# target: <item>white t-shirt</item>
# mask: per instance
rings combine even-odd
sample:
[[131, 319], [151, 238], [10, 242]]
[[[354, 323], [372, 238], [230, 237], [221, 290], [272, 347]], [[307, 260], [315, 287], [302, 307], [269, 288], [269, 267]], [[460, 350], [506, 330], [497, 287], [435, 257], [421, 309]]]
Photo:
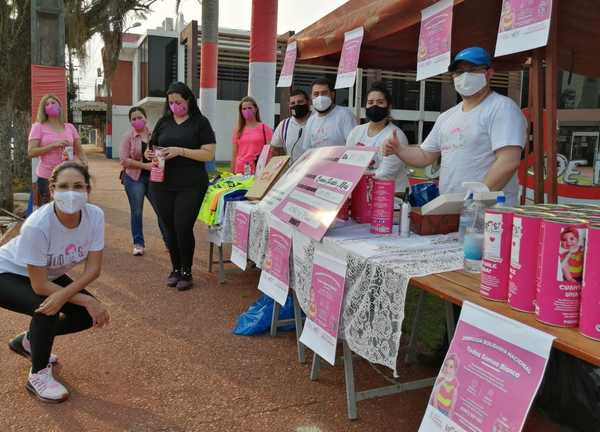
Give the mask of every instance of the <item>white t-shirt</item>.
[[271, 139], [271, 146], [281, 148], [285, 148], [285, 153], [290, 156], [292, 163], [303, 153], [303, 143], [306, 131], [304, 129], [306, 126], [308, 120], [304, 123], [299, 123], [296, 118], [290, 117], [281, 121], [276, 128]]
[[[526, 121], [518, 106], [509, 98], [493, 92], [471, 111], [463, 113], [463, 102], [441, 114], [430, 133], [420, 147], [427, 152], [442, 152], [439, 189], [441, 193], [465, 192], [461, 184], [466, 181], [482, 182], [496, 158], [495, 151], [507, 146], [517, 146], [524, 147], [526, 140]], [[508, 205], [516, 205], [518, 196], [518, 186], [516, 173], [504, 188]]]
[[104, 247], [104, 212], [98, 207], [88, 203], [82, 210], [81, 220], [79, 226], [73, 229], [66, 228], [58, 219], [54, 211], [54, 204], [50, 203], [41, 207], [30, 215], [23, 224], [19, 235], [0, 248], [0, 273], [10, 273], [28, 276], [27, 265], [39, 266], [48, 268], [48, 279], [53, 280], [63, 275], [80, 262], [85, 261], [89, 251], [101, 251]]
[[[408, 185], [408, 181], [405, 163], [395, 155], [385, 156], [379, 150], [375, 155], [371, 169], [375, 170], [375, 176], [379, 178], [392, 179], [396, 179], [396, 192], [403, 192]], [[390, 122], [382, 130], [372, 137], [368, 136], [368, 130], [369, 122], [355, 127], [350, 133], [346, 142], [347, 146], [363, 145], [369, 147], [381, 148], [386, 139], [392, 136], [394, 130], [396, 130], [397, 137], [402, 144], [408, 145], [408, 139], [401, 129]]]
[[342, 146], [346, 144], [346, 140], [350, 132], [357, 124], [356, 118], [348, 107], [336, 106], [323, 117], [316, 113], [310, 117], [303, 133], [305, 137], [303, 141], [303, 151], [313, 148], [329, 146]]

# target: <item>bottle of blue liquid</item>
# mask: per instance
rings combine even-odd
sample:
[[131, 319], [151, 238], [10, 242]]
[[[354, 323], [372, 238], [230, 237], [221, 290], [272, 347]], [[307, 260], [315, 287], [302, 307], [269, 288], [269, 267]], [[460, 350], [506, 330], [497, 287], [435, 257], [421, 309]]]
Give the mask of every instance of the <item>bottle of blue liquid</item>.
[[463, 208], [460, 215], [459, 224], [459, 240], [463, 241], [467, 227], [473, 224], [475, 208], [474, 194], [471, 192], [468, 196], [464, 203]]
[[483, 253], [484, 241], [485, 215], [483, 204], [475, 200], [472, 206], [473, 210], [473, 221], [471, 225], [466, 227], [464, 239], [464, 270], [473, 273], [478, 273], [480, 272]]

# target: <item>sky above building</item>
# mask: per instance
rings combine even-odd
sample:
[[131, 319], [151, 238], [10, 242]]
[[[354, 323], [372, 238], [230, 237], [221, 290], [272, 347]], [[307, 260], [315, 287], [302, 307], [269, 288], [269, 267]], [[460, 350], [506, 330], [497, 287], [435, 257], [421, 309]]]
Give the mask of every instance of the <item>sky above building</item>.
[[[301, 30], [346, 2], [348, 0], [279, 0], [278, 11], [278, 34], [284, 33], [290, 30], [297, 32]], [[250, 29], [252, 0], [219, 0], [219, 27], [248, 30]], [[89, 43], [88, 49], [89, 57], [81, 69], [81, 74], [79, 78], [80, 92], [80, 99], [94, 99], [94, 87], [97, 80], [97, 68], [101, 66], [100, 50], [102, 46], [101, 39], [96, 35]], [[131, 30], [136, 33], [144, 33], [146, 29], [153, 29], [159, 26], [166, 17], [173, 17], [176, 23], [175, 0], [159, 0], [153, 7], [146, 20], [140, 20], [133, 16], [128, 17], [128, 25], [140, 22], [140, 26]], [[185, 23], [195, 20], [201, 23], [201, 6], [199, 0], [182, 0], [179, 11], [184, 14]]]

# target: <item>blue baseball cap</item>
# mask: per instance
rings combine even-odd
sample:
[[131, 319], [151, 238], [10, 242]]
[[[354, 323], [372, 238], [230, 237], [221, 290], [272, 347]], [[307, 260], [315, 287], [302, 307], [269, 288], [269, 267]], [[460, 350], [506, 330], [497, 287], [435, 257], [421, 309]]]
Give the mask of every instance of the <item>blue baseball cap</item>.
[[456, 54], [452, 62], [449, 66], [449, 71], [451, 72], [455, 70], [459, 62], [467, 62], [477, 66], [491, 66], [491, 57], [489, 53], [484, 49], [480, 47], [470, 47], [462, 50]]

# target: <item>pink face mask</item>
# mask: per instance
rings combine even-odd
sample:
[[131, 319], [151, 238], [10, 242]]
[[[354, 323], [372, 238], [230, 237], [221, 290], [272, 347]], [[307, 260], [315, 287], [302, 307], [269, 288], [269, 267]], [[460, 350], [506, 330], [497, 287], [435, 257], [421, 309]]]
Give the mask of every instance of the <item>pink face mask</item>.
[[132, 126], [137, 130], [142, 130], [145, 128], [146, 124], [146, 120], [142, 118], [137, 118], [131, 122]]
[[60, 114], [60, 107], [58, 104], [54, 103], [50, 103], [45, 105], [45, 112], [48, 117], [57, 118]]
[[172, 102], [169, 105], [171, 110], [175, 116], [180, 117], [181, 117], [185, 116], [188, 112], [188, 108], [186, 104], [184, 103], [179, 104]]
[[255, 112], [254, 108], [253, 108], [249, 107], [251, 108], [246, 108], [242, 109], [242, 116], [245, 118], [243, 119], [249, 120], [253, 119], [255, 116]]

